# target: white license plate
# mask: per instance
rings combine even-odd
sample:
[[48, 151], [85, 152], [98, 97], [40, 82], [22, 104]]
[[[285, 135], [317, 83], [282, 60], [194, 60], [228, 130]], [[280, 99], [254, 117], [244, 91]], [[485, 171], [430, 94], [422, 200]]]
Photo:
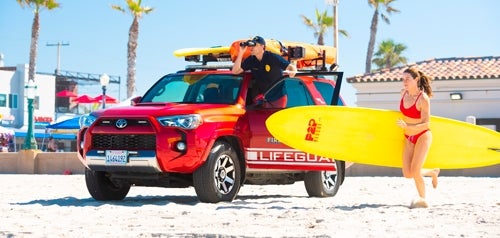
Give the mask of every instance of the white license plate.
[[128, 151], [124, 150], [106, 150], [105, 153], [105, 164], [116, 165], [120, 165], [127, 164], [128, 160]]

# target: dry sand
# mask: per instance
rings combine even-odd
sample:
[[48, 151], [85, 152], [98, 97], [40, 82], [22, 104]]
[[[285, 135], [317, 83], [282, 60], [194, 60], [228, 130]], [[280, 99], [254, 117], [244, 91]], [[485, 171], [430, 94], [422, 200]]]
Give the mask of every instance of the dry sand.
[[237, 198], [232, 202], [208, 204], [198, 202], [193, 188], [177, 189], [133, 187], [125, 200], [105, 203], [93, 200], [87, 192], [83, 175], [10, 175], [2, 174], [0, 178], [0, 237], [286, 237], [500, 237], [500, 178], [440, 177], [438, 188], [434, 190], [427, 179], [427, 199], [430, 207], [425, 209], [409, 209], [408, 207], [416, 192], [412, 181], [398, 177], [347, 177], [337, 196], [330, 198], [308, 198], [302, 182], [291, 185], [243, 186]]

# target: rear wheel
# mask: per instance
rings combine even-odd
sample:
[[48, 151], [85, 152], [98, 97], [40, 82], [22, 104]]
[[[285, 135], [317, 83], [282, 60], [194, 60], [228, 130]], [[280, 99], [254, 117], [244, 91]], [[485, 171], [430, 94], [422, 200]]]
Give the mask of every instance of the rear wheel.
[[209, 156], [203, 165], [193, 173], [193, 184], [198, 197], [201, 202], [214, 203], [222, 201], [232, 201], [237, 194], [240, 188], [241, 172], [239, 160], [237, 154], [229, 143], [219, 141], [214, 144]]
[[335, 196], [343, 181], [345, 172], [345, 168], [343, 165], [343, 161], [336, 160], [336, 171], [310, 171], [305, 174], [304, 181], [305, 187], [307, 192], [309, 196], [314, 197], [330, 197]]
[[106, 174], [105, 172], [99, 171], [93, 171], [89, 169], [85, 169], [85, 177], [87, 188], [89, 192], [93, 198], [100, 201], [119, 200], [123, 200], [129, 192], [131, 185], [128, 183], [113, 183]]

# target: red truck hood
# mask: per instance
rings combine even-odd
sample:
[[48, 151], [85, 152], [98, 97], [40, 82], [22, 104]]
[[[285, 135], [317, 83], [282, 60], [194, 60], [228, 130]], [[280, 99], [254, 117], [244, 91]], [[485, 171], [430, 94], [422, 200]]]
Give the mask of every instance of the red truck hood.
[[239, 107], [234, 105], [214, 104], [190, 104], [168, 103], [144, 103], [132, 106], [116, 107], [112, 108], [108, 108], [99, 112], [98, 111], [99, 117], [129, 117], [142, 116], [146, 115], [155, 117], [159, 116], [178, 115], [183, 115], [196, 113], [201, 114], [227, 113], [228, 108], [230, 110], [238, 109]]

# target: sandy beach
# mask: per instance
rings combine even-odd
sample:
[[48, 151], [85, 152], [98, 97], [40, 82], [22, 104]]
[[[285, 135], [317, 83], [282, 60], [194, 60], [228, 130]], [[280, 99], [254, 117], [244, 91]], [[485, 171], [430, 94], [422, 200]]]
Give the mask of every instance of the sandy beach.
[[24, 175], [0, 174], [0, 237], [332, 237], [336, 236], [347, 237], [500, 237], [500, 178], [476, 177], [440, 177], [438, 189], [433, 189], [427, 177], [427, 197], [430, 207], [425, 209], [409, 209], [409, 204], [416, 194], [412, 181], [398, 177], [347, 177], [335, 198], [308, 198], [302, 182], [291, 185], [243, 186], [237, 198], [232, 202], [209, 204], [198, 202], [193, 188], [177, 189], [133, 187], [125, 200], [105, 203], [93, 200], [87, 192], [83, 175]]

